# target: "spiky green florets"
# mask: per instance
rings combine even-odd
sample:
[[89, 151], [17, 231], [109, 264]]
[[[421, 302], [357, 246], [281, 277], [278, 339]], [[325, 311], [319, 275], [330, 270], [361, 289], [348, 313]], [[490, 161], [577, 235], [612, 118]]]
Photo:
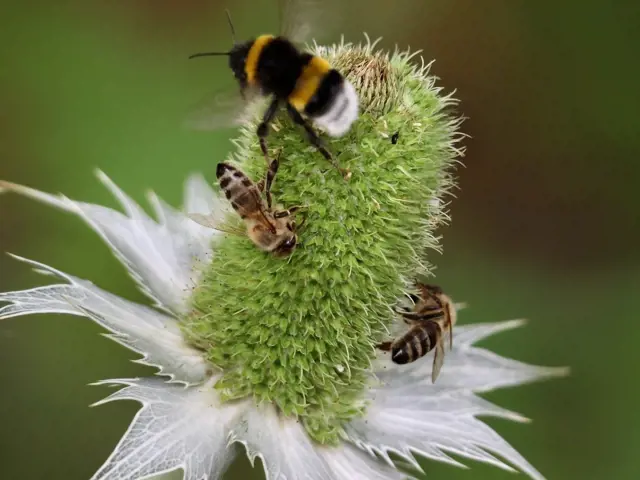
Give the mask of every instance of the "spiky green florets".
[[[353, 175], [348, 183], [306, 140], [302, 131], [281, 114], [268, 139], [271, 150], [282, 149], [281, 164], [273, 190], [275, 201], [285, 206], [306, 205], [306, 223], [299, 233], [299, 246], [286, 261], [259, 251], [248, 238], [229, 236], [216, 243], [215, 254], [193, 296], [193, 313], [183, 322], [189, 339], [207, 352], [208, 358], [225, 372], [218, 384], [222, 397], [228, 400], [251, 396], [258, 402], [269, 402], [278, 406], [285, 414], [298, 416], [312, 437], [323, 444], [338, 441], [343, 423], [367, 408], [361, 401], [377, 344], [384, 336], [398, 298], [417, 275], [428, 274], [427, 251], [438, 247], [432, 232], [443, 216], [437, 201], [452, 184], [448, 170], [457, 155], [458, 122], [447, 110], [454, 100], [442, 96], [424, 66], [413, 65], [409, 53], [382, 54], [369, 43], [364, 46], [341, 45], [317, 51], [340, 69], [357, 88], [361, 101], [361, 116], [344, 138], [324, 139], [342, 167], [348, 167]], [[254, 123], [243, 130], [234, 159], [256, 182], [265, 174], [265, 162], [258, 145]], [[394, 145], [390, 138], [398, 131], [398, 141]]]

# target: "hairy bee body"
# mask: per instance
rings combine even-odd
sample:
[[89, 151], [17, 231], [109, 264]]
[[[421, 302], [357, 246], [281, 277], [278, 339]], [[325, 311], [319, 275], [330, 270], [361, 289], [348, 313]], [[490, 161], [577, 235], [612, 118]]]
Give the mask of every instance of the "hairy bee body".
[[456, 321], [456, 312], [452, 301], [438, 286], [422, 284], [417, 284], [420, 296], [411, 295], [414, 302], [414, 309], [405, 309], [399, 312], [410, 328], [406, 333], [392, 341], [384, 342], [378, 346], [382, 350], [391, 352], [391, 358], [394, 363], [401, 364], [410, 363], [424, 356], [431, 351], [435, 349], [432, 373], [432, 379], [433, 383], [438, 376], [443, 363], [444, 355], [444, 337], [448, 332], [450, 347], [452, 342], [452, 328]]
[[358, 98], [353, 86], [323, 58], [301, 51], [289, 40], [284, 36], [263, 35], [236, 46], [231, 50], [229, 57], [229, 65], [242, 88], [258, 87], [264, 95], [272, 95], [291, 106], [298, 112], [307, 116], [333, 136], [344, 135], [358, 116]]
[[[216, 170], [219, 185], [233, 208], [244, 221], [247, 229], [247, 235], [256, 246], [262, 250], [281, 257], [289, 256], [296, 247], [297, 239], [295, 224], [290, 218], [295, 209], [280, 211], [272, 211], [271, 207], [265, 204], [262, 198], [260, 186], [252, 181], [247, 175], [232, 165], [225, 163], [219, 163]], [[277, 160], [273, 161], [270, 172], [271, 176], [267, 176], [269, 186], [275, 174], [273, 168], [277, 169]], [[260, 182], [264, 189], [265, 182]]]

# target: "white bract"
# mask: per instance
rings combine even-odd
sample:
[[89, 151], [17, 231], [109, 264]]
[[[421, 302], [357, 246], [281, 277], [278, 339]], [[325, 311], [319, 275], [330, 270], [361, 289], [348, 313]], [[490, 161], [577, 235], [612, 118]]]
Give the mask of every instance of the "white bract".
[[[215, 232], [189, 220], [185, 213], [224, 212], [223, 203], [200, 176], [192, 176], [186, 183], [184, 212], [172, 209], [151, 193], [150, 200], [158, 219], [152, 219], [100, 171], [98, 176], [121, 203], [125, 214], [100, 206], [71, 200], [0, 181], [0, 190], [12, 190], [80, 216], [104, 239], [146, 295], [155, 302], [155, 308], [139, 305], [108, 293], [85, 280], [79, 279], [37, 262], [15, 257], [34, 266], [38, 272], [55, 277], [62, 283], [21, 291], [0, 293], [0, 320], [35, 313], [64, 313], [88, 317], [110, 332], [109, 337], [144, 357], [137, 361], [158, 368], [160, 377], [108, 380], [97, 383], [124, 387], [97, 404], [123, 399], [134, 400], [142, 405], [116, 449], [92, 479], [112, 480], [141, 479], [182, 468], [186, 480], [218, 479], [234, 457], [233, 443], [242, 443], [251, 462], [260, 456], [269, 480], [400, 479], [408, 475], [397, 470], [398, 466], [421, 470], [416, 459], [420, 456], [461, 466], [449, 453], [514, 470], [507, 462], [536, 479], [544, 478], [515, 450], [477, 416], [494, 416], [522, 422], [526, 418], [483, 400], [475, 394], [566, 373], [564, 369], [531, 366], [501, 357], [472, 344], [497, 332], [521, 326], [522, 321], [456, 326], [454, 347], [436, 384], [431, 384], [429, 359], [402, 366], [391, 363], [387, 357], [379, 359], [371, 376], [366, 416], [345, 425], [345, 437], [339, 448], [315, 445], [297, 420], [283, 417], [271, 406], [258, 407], [250, 400], [220, 404], [213, 386], [220, 373], [205, 360], [201, 352], [184, 342], [177, 318], [186, 311], [189, 294], [197, 283], [198, 264], [212, 258]], [[390, 453], [399, 455], [407, 465], [391, 462]]]

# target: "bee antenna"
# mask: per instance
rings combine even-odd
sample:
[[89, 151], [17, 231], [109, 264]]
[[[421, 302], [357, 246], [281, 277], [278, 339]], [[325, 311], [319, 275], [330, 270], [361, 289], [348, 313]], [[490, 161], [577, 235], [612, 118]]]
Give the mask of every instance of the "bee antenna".
[[[231, 53], [231, 51], [227, 52], [205, 52], [193, 54], [188, 57], [190, 59], [198, 57], [207, 56], [229, 56]], [[236, 43], [235, 30], [231, 17], [229, 9], [225, 9], [229, 25], [231, 30], [233, 44], [235, 47]]]
[[225, 10], [230, 28], [231, 30], [233, 45], [235, 45], [236, 44], [235, 29], [231, 18], [230, 11], [227, 9], [225, 9]]
[[203, 53], [198, 53], [190, 55], [188, 58], [190, 59], [198, 57], [207, 56], [226, 56], [230, 55], [230, 52], [201, 52]]

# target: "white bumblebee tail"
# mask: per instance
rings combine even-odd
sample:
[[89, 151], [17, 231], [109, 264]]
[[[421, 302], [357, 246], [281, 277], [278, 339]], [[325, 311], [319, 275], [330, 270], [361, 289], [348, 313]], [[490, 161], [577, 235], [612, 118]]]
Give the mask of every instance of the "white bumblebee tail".
[[359, 110], [359, 100], [355, 89], [352, 84], [345, 79], [342, 84], [341, 90], [337, 93], [331, 106], [325, 114], [319, 117], [314, 118], [314, 122], [325, 130], [330, 135], [334, 137], [339, 137], [345, 134], [350, 128], [354, 121], [358, 118]]

